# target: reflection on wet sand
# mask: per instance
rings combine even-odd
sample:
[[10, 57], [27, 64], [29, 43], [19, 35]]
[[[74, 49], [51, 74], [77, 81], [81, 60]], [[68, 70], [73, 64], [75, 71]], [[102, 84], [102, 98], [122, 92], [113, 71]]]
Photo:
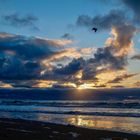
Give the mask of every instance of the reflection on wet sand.
[[96, 116], [78, 115], [72, 115], [56, 114], [34, 113], [36, 114], [30, 113], [8, 113], [2, 112], [3, 115], [1, 115], [2, 117], [7, 118], [15, 118], [31, 120], [36, 120], [44, 122], [56, 123], [63, 124], [70, 124], [82, 127], [84, 127], [96, 129], [107, 129], [111, 130], [128, 132], [132, 132], [140, 134], [140, 118], [136, 117], [122, 117], [104, 116]]
[[139, 132], [140, 128], [140, 119], [138, 118], [115, 117], [110, 117], [106, 116], [108, 117], [96, 116], [93, 117], [89, 116], [73, 116], [73, 117], [71, 116], [66, 118], [66, 122], [71, 123], [69, 124], [73, 124], [77, 126], [81, 126], [90, 128], [103, 129], [120, 130], [130, 132], [128, 131], [135, 132]]
[[114, 125], [115, 122], [103, 120], [99, 120], [95, 119], [96, 120], [91, 120], [84, 118], [81, 116], [77, 116], [75, 117], [69, 118], [66, 120], [72, 124], [76, 124], [75, 125], [87, 127], [92, 128], [108, 128], [108, 129], [113, 127], [115, 124]]
[[139, 133], [140, 135], [140, 118], [128, 117], [121, 117], [103, 116], [92, 116], [74, 115], [63, 115], [59, 114], [55, 115], [49, 114], [38, 114], [38, 118], [36, 118], [40, 121], [52, 122], [55, 123], [70, 124], [82, 127], [84, 127], [96, 129], [106, 129], [118, 131], [131, 132]]

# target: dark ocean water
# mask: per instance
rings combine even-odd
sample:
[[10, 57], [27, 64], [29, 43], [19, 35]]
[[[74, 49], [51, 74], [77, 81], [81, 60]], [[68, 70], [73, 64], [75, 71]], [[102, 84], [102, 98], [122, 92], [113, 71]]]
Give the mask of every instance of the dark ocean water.
[[106, 90], [71, 90], [61, 89], [57, 90], [55, 89], [51, 90], [41, 89], [43, 90], [35, 89], [26, 89], [8, 90], [0, 89], [0, 117], [9, 118], [15, 118], [35, 120], [47, 122], [51, 122], [67, 124], [71, 124], [90, 128], [103, 129], [109, 129], [119, 131], [124, 131], [136, 133], [140, 134], [140, 89], [128, 89]]

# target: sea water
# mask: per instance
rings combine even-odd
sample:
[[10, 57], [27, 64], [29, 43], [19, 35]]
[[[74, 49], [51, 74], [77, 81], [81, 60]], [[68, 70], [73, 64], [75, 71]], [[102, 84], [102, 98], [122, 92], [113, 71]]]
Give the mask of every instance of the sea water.
[[30, 89], [23, 90], [0, 90], [0, 118], [8, 118], [32, 120], [55, 123], [64, 124], [70, 124], [78, 126], [83, 127], [98, 129], [104, 129], [118, 131], [134, 133], [140, 134], [140, 89], [114, 90], [105, 90], [107, 91], [99, 90], [61, 90], [34, 90]]

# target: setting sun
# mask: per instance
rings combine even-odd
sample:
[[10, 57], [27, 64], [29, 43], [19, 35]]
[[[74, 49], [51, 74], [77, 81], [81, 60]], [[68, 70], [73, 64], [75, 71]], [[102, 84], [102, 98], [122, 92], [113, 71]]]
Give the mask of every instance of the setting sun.
[[94, 87], [95, 89], [94, 84], [91, 84], [85, 83], [80, 85], [76, 88], [79, 89], [94, 89]]

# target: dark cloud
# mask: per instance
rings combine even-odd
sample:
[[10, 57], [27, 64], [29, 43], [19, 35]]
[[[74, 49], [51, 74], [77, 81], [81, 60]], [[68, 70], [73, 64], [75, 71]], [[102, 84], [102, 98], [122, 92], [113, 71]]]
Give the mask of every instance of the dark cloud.
[[[39, 59], [45, 57], [50, 55], [48, 54], [52, 54], [51, 50], [47, 47], [46, 48], [43, 46], [39, 46], [36, 44], [35, 44], [29, 40], [25, 40], [27, 39], [23, 37], [24, 38], [20, 37], [17, 36], [13, 38], [9, 38], [5, 40], [5, 39], [0, 40], [0, 46], [1, 44], [0, 50], [5, 52], [7, 51], [11, 52], [10, 51], [14, 53], [20, 57], [26, 60], [27, 59]], [[35, 41], [36, 40], [32, 39], [30, 40]]]
[[9, 15], [4, 15], [3, 14], [2, 19], [4, 23], [5, 24], [6, 24], [16, 27], [31, 27], [32, 29], [39, 30], [39, 29], [36, 25], [37, 20], [38, 22], [38, 18], [32, 15], [28, 15], [24, 16], [23, 17], [17, 14], [11, 14]]
[[58, 48], [61, 44], [63, 47], [63, 43], [57, 40], [41, 39], [42, 38], [28, 37], [4, 33], [1, 33], [0, 36], [0, 79], [6, 80], [10, 79], [15, 80], [13, 79], [19, 80], [17, 79], [23, 80], [28, 79], [40, 79], [42, 78], [40, 73], [41, 73], [42, 70], [47, 69], [47, 67], [43, 67], [45, 66], [41, 63], [43, 59], [46, 59], [51, 57], [54, 55], [60, 54], [61, 49], [58, 50]]
[[140, 60], [140, 54], [139, 54], [132, 56], [131, 59], [133, 59]]
[[138, 0], [121, 0], [124, 4], [132, 10], [134, 14], [134, 18], [135, 22], [140, 23], [140, 1]]
[[[46, 78], [48, 78], [52, 80], [56, 79], [60, 81], [62, 80], [69, 81], [76, 83], [78, 83], [79, 80], [73, 75], [77, 74], [81, 69], [82, 71], [82, 80], [91, 80], [95, 82], [96, 81], [97, 83], [98, 79], [96, 77], [98, 74], [103, 73], [107, 71], [115, 71], [125, 69], [125, 68], [127, 64], [127, 58], [121, 57], [114, 57], [110, 52], [106, 52], [104, 49], [100, 49], [95, 53], [95, 57], [87, 60], [82, 59], [84, 58], [76, 59], [75, 59], [67, 65], [60, 68], [54, 70], [52, 74], [52, 71], [51, 74], [46, 73]], [[100, 67], [101, 67], [101, 69], [97, 69]], [[104, 51], [102, 52], [101, 50], [102, 50]]]
[[121, 88], [119, 89], [126, 88], [122, 85], [117, 85], [115, 86], [110, 87], [113, 88]]
[[93, 87], [100, 88], [105, 88], [107, 86], [104, 84], [100, 84], [102, 85], [96, 85]]
[[79, 59], [74, 59], [68, 64], [59, 68], [60, 67], [54, 67], [53, 70], [48, 72], [47, 70], [45, 74], [44, 73], [44, 78], [50, 80], [58, 80], [60, 82], [75, 82], [73, 83], [79, 82], [76, 80], [78, 80], [75, 76], [75, 74], [79, 72], [79, 71], [83, 69], [85, 62], [86, 61], [82, 58], [77, 58]]
[[126, 21], [126, 16], [125, 18], [124, 12], [117, 10], [111, 10], [108, 14], [104, 15], [100, 15], [93, 17], [91, 17], [87, 15], [80, 15], [77, 20], [76, 23], [77, 26], [84, 26], [90, 28], [88, 29], [92, 29], [92, 27], [96, 27], [100, 29], [98, 30], [105, 30], [111, 28], [112, 26], [116, 26], [120, 25]]
[[110, 81], [107, 83], [119, 83], [124, 80], [135, 76], [138, 74], [124, 74], [122, 75], [121, 75]]
[[10, 80], [3, 80], [3, 83], [11, 85], [12, 87], [19, 88], [32, 88], [33, 85], [37, 83], [37, 80], [33, 79], [34, 80], [26, 79], [28, 80], [24, 79], [26, 80], [20, 79], [12, 79]]
[[40, 64], [38, 63], [40, 62], [23, 62], [25, 61], [15, 56], [7, 56], [5, 53], [5, 61], [4, 59], [3, 64], [0, 68], [0, 79], [4, 80], [8, 79], [6, 80], [17, 80], [21, 79], [19, 80], [34, 79], [39, 79], [40, 77], [40, 72], [42, 68]]
[[83, 58], [79, 58], [77, 59], [73, 59], [72, 62], [71, 62], [67, 65], [66, 66], [55, 70], [55, 73], [65, 75], [71, 75], [76, 73], [83, 68], [85, 62]]
[[[97, 31], [104, 30], [111, 28], [113, 26], [117, 26], [125, 23], [132, 24], [138, 26], [139, 26], [140, 20], [140, 1], [138, 0], [120, 0], [116, 2], [117, 1], [107, 0], [102, 0], [102, 3], [109, 4], [114, 4], [116, 7], [116, 3], [119, 8], [119, 6], [121, 7], [120, 9], [116, 9], [110, 10], [110, 12], [106, 14], [102, 15], [91, 16], [87, 15], [80, 15], [77, 19], [76, 24], [77, 26], [81, 26], [88, 27], [90, 29], [92, 29], [92, 27], [96, 27], [100, 29]], [[123, 6], [122, 6], [122, 2], [125, 5]], [[129, 7], [130, 11], [128, 9]], [[121, 9], [122, 8], [122, 11]]]
[[114, 54], [112, 52], [113, 48], [115, 51], [115, 48], [111, 47], [107, 47], [105, 48], [101, 48], [97, 49], [97, 51], [94, 55], [94, 59], [92, 60], [93, 59], [89, 60], [94, 63], [95, 61], [97, 64], [97, 61], [99, 66], [102, 65], [107, 65], [109, 64], [111, 69], [123, 69], [124, 67], [127, 63], [127, 58], [123, 56], [114, 56]]
[[62, 89], [75, 88], [71, 85], [67, 85], [61, 84], [55, 84], [51, 87], [54, 88]]
[[0, 36], [0, 51], [7, 52], [12, 52], [14, 56], [14, 54], [18, 55], [18, 57], [23, 59], [26, 60], [35, 60], [39, 59], [38, 60], [43, 58], [50, 57], [51, 55], [56, 53], [58, 49], [56, 48], [64, 45], [63, 44], [61, 41], [59, 44], [58, 40], [54, 40], [44, 39], [32, 37], [28, 37], [17, 35], [8, 34], [4, 33], [1, 33]]
[[[84, 69], [83, 74], [83, 79], [86, 80], [90, 79], [95, 78], [98, 74], [103, 73], [106, 71], [110, 71], [121, 70], [125, 69], [125, 68], [127, 64], [127, 57], [123, 56], [119, 56], [117, 57], [113, 55], [115, 54], [112, 54], [110, 47], [105, 47], [107, 48], [100, 48], [96, 50], [98, 51], [94, 54], [94, 58], [92, 58], [87, 61], [87, 65]], [[100, 68], [100, 69], [97, 68], [101, 67]]]
[[[73, 59], [69, 64], [60, 68], [55, 69], [49, 74], [50, 73], [46, 73], [46, 77], [50, 79], [56, 79], [62, 81], [60, 80], [72, 81], [76, 83], [78, 79], [76, 79], [74, 75], [80, 71], [81, 69], [82, 71], [82, 80], [91, 80], [96, 81], [98, 80], [96, 77], [98, 74], [103, 73], [110, 70], [113, 71], [121, 70], [125, 69], [125, 68], [127, 64], [127, 57], [123, 56], [120, 57], [120, 56], [117, 57], [112, 54], [109, 47], [105, 47], [107, 48], [98, 48], [96, 53], [94, 54], [94, 58], [91, 58], [87, 60], [85, 60], [82, 58], [77, 59]], [[101, 67], [101, 69], [97, 69], [100, 67]]]

